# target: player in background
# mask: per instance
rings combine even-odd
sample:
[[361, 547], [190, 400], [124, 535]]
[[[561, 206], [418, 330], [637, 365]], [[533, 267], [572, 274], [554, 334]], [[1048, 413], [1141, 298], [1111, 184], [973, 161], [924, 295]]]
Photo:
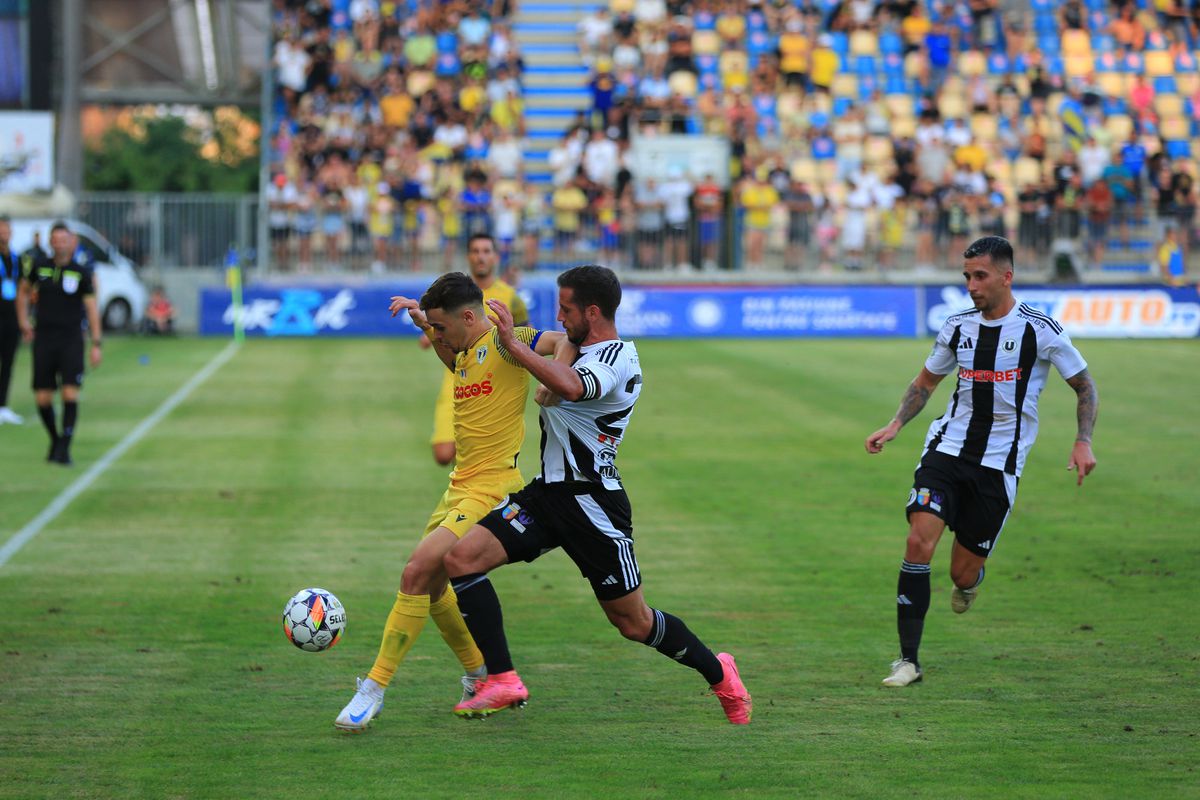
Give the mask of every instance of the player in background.
[[[498, 277], [499, 254], [493, 237], [483, 232], [470, 237], [467, 254], [471, 277], [483, 292], [485, 301], [498, 299], [511, 309], [517, 325], [522, 326], [528, 324], [528, 311], [516, 289]], [[440, 465], [448, 465], [455, 460], [456, 452], [453, 413], [453, 374], [448, 372], [444, 377], [435, 407], [434, 418], [434, 430], [431, 439], [431, 446], [434, 459]], [[427, 336], [422, 336], [418, 343], [423, 347], [430, 347], [430, 341]]]
[[619, 338], [614, 321], [622, 290], [613, 271], [600, 266], [580, 266], [559, 275], [559, 319], [579, 353], [573, 363], [545, 360], [525, 342], [507, 309], [496, 301], [488, 303], [496, 318], [496, 336], [509, 354], [562, 401], [542, 406], [541, 475], [490, 512], [449, 551], [444, 562], [467, 623], [486, 660], [489, 675], [473, 697], [464, 699], [454, 710], [462, 717], [483, 717], [503, 709], [524, 704], [529, 694], [514, 668], [504, 632], [501, 604], [486, 573], [509, 562], [532, 561], [551, 549], [562, 547], [589, 581], [597, 600], [612, 624], [627, 638], [644, 644], [700, 673], [715, 692], [730, 722], [743, 725], [751, 720], [751, 699], [739, 677], [734, 658], [726, 652], [715, 656], [678, 618], [647, 606], [634, 553], [631, 509], [616, 466], [616, 455], [642, 387], [642, 374], [635, 344]]
[[866, 452], [877, 455], [905, 424], [918, 415], [941, 380], [957, 368], [956, 386], [944, 414], [931, 422], [906, 509], [909, 532], [897, 589], [897, 621], [901, 654], [882, 683], [897, 688], [922, 680], [918, 651], [930, 598], [930, 561], [946, 526], [956, 533], [951, 556], [952, 611], [964, 614], [975, 600], [984, 577], [985, 562], [992, 553], [1014, 503], [1020, 474], [1038, 429], [1037, 403], [1052, 364], [1077, 394], [1077, 434], [1066, 469], [1076, 471], [1078, 486], [1097, 464], [1090, 447], [1098, 409], [1097, 391], [1084, 360], [1058, 322], [1024, 303], [1017, 304], [1012, 292], [1013, 249], [1003, 237], [989, 236], [974, 241], [964, 253], [964, 279], [975, 308], [950, 316], [937, 336], [931, 355], [904, 395], [894, 419], [865, 439]]
[[0, 215], [0, 424], [23, 424], [23, 418], [8, 407], [9, 390], [17, 350], [21, 340], [21, 330], [17, 320], [16, 305], [22, 274], [19, 257], [10, 251], [11, 229], [10, 218], [6, 215]]
[[[525, 433], [524, 414], [528, 393], [529, 377], [496, 336], [497, 331], [483, 308], [483, 293], [472, 279], [457, 271], [437, 278], [418, 302], [404, 297], [393, 297], [390, 309], [393, 316], [405, 309], [430, 342], [452, 378], [453, 417], [458, 459], [447, 489], [430, 518], [422, 539], [405, 564], [397, 597], [386, 622], [377, 658], [365, 680], [359, 680], [356, 694], [334, 721], [338, 729], [354, 732], [365, 730], [383, 706], [384, 691], [430, 616], [464, 667], [464, 700], [474, 695], [476, 682], [483, 674], [483, 658], [467, 630], [442, 565], [444, 555], [477, 521], [523, 483], [516, 461]], [[540, 355], [550, 355], [565, 336], [558, 332], [541, 332], [523, 326], [508, 334]]]

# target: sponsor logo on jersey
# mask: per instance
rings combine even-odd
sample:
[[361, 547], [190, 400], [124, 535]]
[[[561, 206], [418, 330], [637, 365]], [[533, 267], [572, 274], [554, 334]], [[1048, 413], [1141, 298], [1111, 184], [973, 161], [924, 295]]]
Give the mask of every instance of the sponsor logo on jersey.
[[1022, 379], [1023, 368], [996, 371], [990, 370], [979, 370], [960, 368], [959, 373], [959, 378], [976, 382], [999, 383], [1018, 381]]
[[493, 391], [493, 386], [489, 379], [479, 383], [469, 384], [454, 387], [454, 399], [458, 400], [490, 395]]
[[914, 490], [916, 504], [921, 507], [928, 507], [934, 511], [941, 511], [943, 498], [940, 492], [934, 491], [927, 488], [922, 488], [918, 490]]
[[959, 350], [969, 350], [973, 349], [973, 341], [971, 337], [967, 336], [963, 338], [958, 347]]

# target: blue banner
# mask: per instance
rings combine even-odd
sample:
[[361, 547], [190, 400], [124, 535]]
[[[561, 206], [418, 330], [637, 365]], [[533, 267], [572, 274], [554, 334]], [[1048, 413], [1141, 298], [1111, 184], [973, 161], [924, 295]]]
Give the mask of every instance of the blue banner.
[[[1019, 302], [1025, 302], [1059, 321], [1072, 338], [1192, 338], [1200, 335], [1200, 291], [1195, 287], [1178, 287], [1131, 285], [1127, 286], [1075, 286], [1067, 287], [1015, 286], [1014, 294]], [[926, 287], [926, 307], [925, 333], [936, 334], [950, 315], [974, 306], [963, 285]]]
[[[916, 336], [922, 332], [916, 309], [917, 291], [910, 287], [651, 287], [625, 286], [617, 319], [618, 331], [625, 337], [879, 337]], [[247, 336], [400, 336], [417, 334], [406, 314], [391, 318], [387, 310], [391, 295], [419, 297], [429, 280], [358, 286], [248, 286], [244, 292], [243, 322]], [[206, 335], [232, 335], [234, 313], [229, 289], [203, 289], [200, 300], [200, 333]], [[542, 329], [556, 329], [557, 289], [552, 281], [534, 278], [522, 284], [520, 291], [530, 311], [531, 324]]]

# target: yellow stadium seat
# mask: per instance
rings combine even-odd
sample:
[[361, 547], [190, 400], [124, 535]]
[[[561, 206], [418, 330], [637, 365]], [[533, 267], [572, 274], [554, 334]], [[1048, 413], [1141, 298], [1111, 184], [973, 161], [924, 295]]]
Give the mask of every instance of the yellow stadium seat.
[[708, 30], [694, 32], [692, 38], [692, 44], [693, 50], [696, 55], [716, 55], [720, 53], [721, 49], [721, 42], [719, 37], [715, 31]]
[[888, 110], [891, 117], [911, 117], [913, 114], [914, 106], [912, 98], [907, 95], [887, 95], [884, 99], [884, 103]]
[[864, 153], [864, 158], [867, 164], [875, 165], [892, 161], [894, 154], [892, 140], [891, 138], [882, 136], [871, 136], [867, 138]]
[[1114, 97], [1127, 97], [1129, 92], [1130, 84], [1129, 76], [1123, 73], [1099, 73], [1097, 76], [1099, 87], [1106, 95]]
[[1161, 140], [1156, 136], [1141, 136], [1139, 141], [1145, 149], [1148, 156], [1152, 157], [1162, 151]]
[[803, 99], [798, 91], [787, 91], [778, 97], [776, 113], [778, 117], [782, 120], [798, 115], [800, 112]]
[[1006, 159], [999, 159], [990, 165], [989, 170], [990, 174], [994, 177], [998, 185], [1002, 187], [1010, 187], [1012, 179], [1012, 168], [1010, 162]]
[[981, 51], [975, 50], [969, 50], [962, 53], [959, 57], [958, 63], [959, 73], [964, 76], [971, 77], [984, 74], [987, 66], [985, 56]]
[[687, 98], [694, 98], [697, 93], [697, 78], [693, 73], [680, 70], [671, 74], [668, 79], [668, 86], [672, 93]]
[[995, 117], [989, 114], [978, 113], [972, 116], [970, 122], [970, 126], [973, 136], [982, 143], [989, 143], [995, 141], [997, 136], [997, 125]]
[[917, 51], [914, 51], [905, 56], [904, 63], [904, 73], [906, 78], [910, 79], [920, 77], [924, 66], [925, 60], [923, 54]]
[[966, 113], [966, 104], [963, 96], [959, 93], [955, 93], [948, 91], [944, 91], [938, 101], [938, 109], [943, 119], [951, 119], [963, 117]]
[[1014, 166], [1013, 179], [1015, 186], [1019, 187], [1029, 184], [1036, 184], [1041, 182], [1041, 166], [1037, 160], [1027, 156], [1024, 156], [1017, 159]]
[[631, 13], [633, 12], [635, 3], [634, 0], [610, 0], [610, 9], [613, 14], [616, 15], [627, 11]]
[[811, 112], [816, 113], [818, 112], [828, 114], [832, 112], [832, 98], [828, 94], [821, 92], [817, 92], [808, 95], [806, 102], [809, 106]]
[[1156, 77], [1174, 75], [1174, 65], [1170, 53], [1166, 51], [1149, 51], [1144, 54], [1144, 62], [1145, 74], [1150, 78]]
[[1081, 29], [1068, 29], [1062, 33], [1062, 54], [1067, 57], [1078, 56], [1086, 56], [1091, 59], [1092, 53], [1090, 38], [1088, 32]]
[[792, 163], [790, 169], [791, 178], [795, 181], [811, 184], [815, 182], [817, 177], [815, 163], [810, 159], [801, 158]]
[[1094, 58], [1090, 55], [1069, 55], [1064, 58], [1064, 71], [1068, 78], [1084, 77], [1093, 72], [1094, 66]]
[[1173, 94], [1158, 94], [1154, 100], [1154, 108], [1160, 118], [1175, 117], [1182, 116], [1184, 107], [1183, 100], [1179, 95]]
[[1133, 130], [1133, 121], [1128, 115], [1120, 114], [1110, 115], [1105, 121], [1104, 126], [1112, 138], [1114, 142], [1122, 142], [1126, 141]]
[[834, 183], [837, 173], [837, 166], [835, 162], [831, 160], [823, 160], [816, 163], [817, 172], [817, 176], [821, 183], [825, 184]]
[[1190, 96], [1200, 89], [1200, 73], [1181, 73], [1176, 73], [1176, 87], [1179, 94], [1183, 96]]
[[962, 96], [965, 95], [965, 83], [962, 78], [954, 74], [950, 74], [945, 78], [940, 91], [941, 94], [949, 93]]
[[843, 73], [835, 76], [831, 88], [831, 92], [834, 97], [843, 97], [858, 100], [858, 86], [857, 77], [853, 75]]
[[851, 55], [877, 55], [879, 51], [877, 38], [873, 32], [865, 30], [859, 30], [852, 33], [849, 40], [849, 51]]
[[891, 131], [893, 138], [910, 138], [915, 135], [916, 127], [916, 121], [914, 117], [910, 116], [899, 116], [893, 118], [890, 123]]
[[1190, 127], [1187, 120], [1181, 116], [1164, 116], [1161, 120], [1159, 130], [1161, 137], [1169, 141], [1181, 141], [1189, 138]]
[[1046, 112], [1051, 118], [1055, 118], [1059, 116], [1059, 110], [1065, 98], [1064, 92], [1052, 92], [1046, 99]]
[[1191, 149], [1193, 162], [1200, 162], [1200, 138], [1192, 139]]
[[748, 57], [745, 52], [734, 50], [729, 50], [722, 53], [719, 60], [719, 69], [723, 76], [736, 72], [741, 73], [747, 72], [748, 68]]

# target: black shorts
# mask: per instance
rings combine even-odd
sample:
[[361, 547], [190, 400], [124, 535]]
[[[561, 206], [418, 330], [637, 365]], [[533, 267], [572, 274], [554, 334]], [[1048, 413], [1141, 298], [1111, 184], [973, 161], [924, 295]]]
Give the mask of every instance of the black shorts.
[[539, 477], [505, 500], [478, 523], [493, 533], [505, 549], [509, 563], [520, 561], [530, 562], [558, 547], [562, 547], [589, 581], [597, 598], [602, 601], [618, 599], [637, 589], [642, 581], [633, 549], [631, 510], [624, 490], [611, 491], [590, 483], [579, 482], [546, 484]]
[[906, 517], [917, 511], [931, 513], [941, 518], [954, 533], [957, 541], [970, 552], [986, 558], [992, 553], [1016, 496], [1018, 478], [998, 470], [966, 462], [958, 458], [936, 451], [925, 453], [916, 471], [906, 510]]
[[38, 332], [35, 336], [32, 347], [33, 361], [33, 382], [31, 387], [35, 390], [56, 390], [62, 385], [82, 386], [84, 375], [84, 345], [82, 332]]

